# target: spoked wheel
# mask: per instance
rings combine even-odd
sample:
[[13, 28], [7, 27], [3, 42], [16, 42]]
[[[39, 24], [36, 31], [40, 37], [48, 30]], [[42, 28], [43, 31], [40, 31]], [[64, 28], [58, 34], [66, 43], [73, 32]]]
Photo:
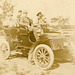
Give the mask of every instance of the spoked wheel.
[[1, 43], [0, 46], [0, 57], [1, 59], [5, 59], [9, 58], [10, 54], [10, 50], [9, 43], [5, 41]]
[[36, 65], [40, 68], [41, 68], [45, 70], [50, 68], [53, 64], [54, 60], [54, 56], [53, 52], [50, 47], [44, 44], [42, 44], [38, 45], [34, 50], [33, 57], [33, 59]]

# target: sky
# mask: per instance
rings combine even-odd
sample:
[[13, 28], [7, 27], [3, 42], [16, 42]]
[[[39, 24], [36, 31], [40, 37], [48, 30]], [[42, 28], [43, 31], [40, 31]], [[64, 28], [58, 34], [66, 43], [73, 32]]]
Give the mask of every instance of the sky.
[[62, 16], [65, 17], [69, 18], [70, 23], [71, 25], [75, 25], [75, 0], [8, 0], [10, 1], [8, 2], [12, 1], [12, 4], [16, 5], [15, 6], [14, 12], [16, 12], [13, 14], [17, 15], [18, 10], [20, 9], [24, 11], [24, 10], [28, 11], [28, 16], [34, 20], [32, 21], [36, 21], [36, 14], [40, 11], [44, 14], [48, 21], [49, 22], [52, 17]]

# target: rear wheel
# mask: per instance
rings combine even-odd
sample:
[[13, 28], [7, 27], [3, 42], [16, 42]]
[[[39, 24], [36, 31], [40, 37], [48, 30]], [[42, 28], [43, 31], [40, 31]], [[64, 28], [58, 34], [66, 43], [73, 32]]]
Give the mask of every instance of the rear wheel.
[[9, 43], [6, 41], [4, 41], [0, 43], [0, 58], [5, 59], [9, 58], [10, 54], [10, 50]]
[[48, 69], [53, 65], [54, 59], [54, 55], [52, 49], [48, 46], [44, 44], [41, 44], [37, 46], [36, 47], [34, 50], [33, 55], [33, 59], [36, 65], [40, 68], [44, 69], [44, 70]]

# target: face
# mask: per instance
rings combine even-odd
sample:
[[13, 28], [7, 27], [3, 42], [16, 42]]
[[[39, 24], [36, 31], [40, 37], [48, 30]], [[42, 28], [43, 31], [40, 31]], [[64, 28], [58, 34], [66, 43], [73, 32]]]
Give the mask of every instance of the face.
[[22, 15], [22, 12], [18, 12], [19, 15]]
[[41, 14], [40, 14], [36, 17], [41, 18], [42, 18]]
[[22, 16], [27, 17], [27, 14], [25, 13], [22, 14], [24, 15]]

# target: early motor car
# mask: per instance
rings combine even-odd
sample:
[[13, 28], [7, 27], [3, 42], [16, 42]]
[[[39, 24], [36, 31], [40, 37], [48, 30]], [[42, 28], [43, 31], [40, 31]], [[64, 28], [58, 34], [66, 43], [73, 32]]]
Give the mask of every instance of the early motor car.
[[30, 30], [26, 27], [22, 26], [16, 27], [2, 27], [2, 29], [0, 31], [0, 57], [4, 59], [8, 59], [11, 55], [11, 51], [14, 50], [19, 51], [19, 50], [23, 52], [24, 56], [25, 54], [25, 52], [28, 51], [28, 60], [30, 60], [34, 61], [35, 64], [40, 68], [44, 69], [48, 69], [53, 65], [54, 59], [54, 55], [53, 51], [63, 49], [68, 45], [68, 42], [63, 34], [58, 31], [59, 30], [51, 29], [49, 26], [45, 25], [40, 26], [36, 24], [33, 26], [33, 30]]

